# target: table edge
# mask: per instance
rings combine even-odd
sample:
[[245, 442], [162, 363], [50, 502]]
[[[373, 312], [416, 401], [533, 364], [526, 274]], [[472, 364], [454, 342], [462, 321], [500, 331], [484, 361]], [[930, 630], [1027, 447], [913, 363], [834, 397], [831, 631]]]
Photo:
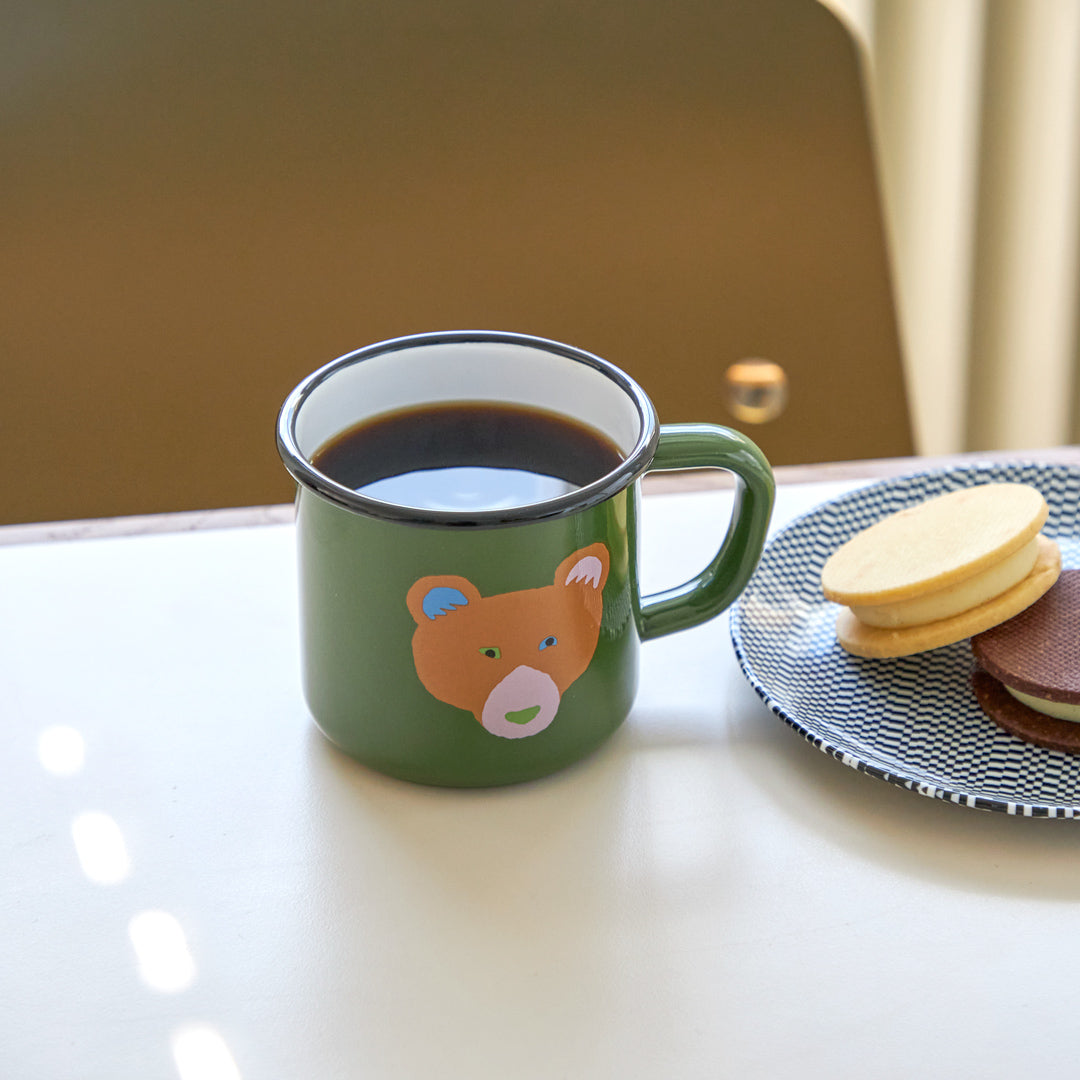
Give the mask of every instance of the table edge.
[[[0, 526], [0, 546], [169, 533], [288, 524], [294, 520], [294, 503], [224, 508], [39, 523], [20, 523]], [[1080, 465], [1080, 445], [1022, 451], [986, 451], [937, 456], [919, 456], [780, 466], [774, 469], [778, 487], [809, 483], [873, 480], [940, 467], [982, 461], [1031, 461]], [[644, 478], [644, 491], [649, 494], [723, 489], [733, 484], [730, 474], [716, 470], [690, 470], [677, 473], [652, 473]]]

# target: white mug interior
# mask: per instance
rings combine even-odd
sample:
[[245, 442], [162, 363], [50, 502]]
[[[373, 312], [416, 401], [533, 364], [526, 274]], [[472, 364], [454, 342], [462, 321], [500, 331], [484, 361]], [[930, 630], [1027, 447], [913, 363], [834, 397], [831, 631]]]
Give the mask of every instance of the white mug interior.
[[[660, 435], [654, 407], [638, 384], [614, 365], [580, 349], [528, 335], [489, 331], [450, 331], [399, 338], [362, 348], [330, 362], [304, 379], [287, 398], [279, 415], [277, 441], [283, 461], [300, 486], [354, 512], [391, 520], [436, 526], [481, 528], [559, 517], [593, 506], [627, 487], [650, 466]], [[574, 490], [486, 508], [479, 499], [471, 507], [435, 508], [391, 502], [344, 486], [321, 471], [312, 461], [327, 443], [355, 426], [388, 414], [453, 402], [473, 403], [494, 402], [553, 413], [601, 433], [616, 447], [622, 460], [601, 477]]]
[[631, 456], [642, 437], [646, 421], [635, 398], [605, 372], [578, 359], [535, 346], [507, 340], [451, 340], [416, 344], [374, 353], [323, 370], [324, 376], [314, 383], [295, 414], [296, 447], [308, 462], [332, 437], [365, 420], [412, 407], [458, 401], [495, 401], [553, 412], [596, 429], [614, 443], [624, 457]]

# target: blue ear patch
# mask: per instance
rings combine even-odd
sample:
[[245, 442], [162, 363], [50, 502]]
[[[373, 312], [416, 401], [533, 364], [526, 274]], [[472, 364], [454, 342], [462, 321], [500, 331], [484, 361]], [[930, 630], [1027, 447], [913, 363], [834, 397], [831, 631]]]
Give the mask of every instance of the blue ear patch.
[[468, 600], [464, 594], [456, 588], [445, 586], [439, 586], [431, 588], [425, 595], [422, 602], [422, 610], [428, 618], [434, 620], [437, 616], [446, 614], [452, 611], [457, 607], [467, 606]]

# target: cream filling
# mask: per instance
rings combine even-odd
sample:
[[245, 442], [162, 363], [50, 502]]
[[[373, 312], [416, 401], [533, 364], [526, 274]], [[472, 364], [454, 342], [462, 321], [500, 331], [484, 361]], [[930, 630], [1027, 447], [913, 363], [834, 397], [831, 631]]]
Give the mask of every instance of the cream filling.
[[1016, 552], [978, 574], [953, 585], [924, 596], [888, 604], [851, 606], [851, 610], [862, 623], [881, 628], [903, 628], [942, 620], [974, 608], [1000, 595], [1021, 581], [1033, 570], [1038, 554], [1038, 537], [1034, 536], [1031, 541]]
[[1023, 704], [1034, 710], [1054, 718], [1080, 723], [1080, 704], [1073, 704], [1049, 701], [1020, 691], [1005, 684], [1005, 689], [1015, 698]]

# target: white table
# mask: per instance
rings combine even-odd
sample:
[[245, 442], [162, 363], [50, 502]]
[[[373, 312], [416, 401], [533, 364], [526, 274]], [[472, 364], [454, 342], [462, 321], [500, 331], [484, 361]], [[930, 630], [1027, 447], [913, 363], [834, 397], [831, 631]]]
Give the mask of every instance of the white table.
[[[892, 787], [817, 752], [767, 711], [740, 675], [725, 619], [644, 646], [641, 696], [625, 728], [593, 759], [548, 780], [516, 788], [463, 792], [412, 786], [370, 773], [332, 749], [310, 724], [299, 690], [292, 525], [273, 524], [0, 546], [0, 1076], [8, 1080], [236, 1080], [371, 1078], [831, 1078], [1067, 1076], [1075, 1072], [1080, 936], [1080, 828], [1075, 821], [1028, 820], [955, 807]], [[712, 540], [685, 535], [705, 520], [719, 528], [729, 497], [716, 491], [647, 496], [644, 575], [651, 588], [688, 577]], [[781, 486], [774, 525], [853, 485], [853, 481]]]

